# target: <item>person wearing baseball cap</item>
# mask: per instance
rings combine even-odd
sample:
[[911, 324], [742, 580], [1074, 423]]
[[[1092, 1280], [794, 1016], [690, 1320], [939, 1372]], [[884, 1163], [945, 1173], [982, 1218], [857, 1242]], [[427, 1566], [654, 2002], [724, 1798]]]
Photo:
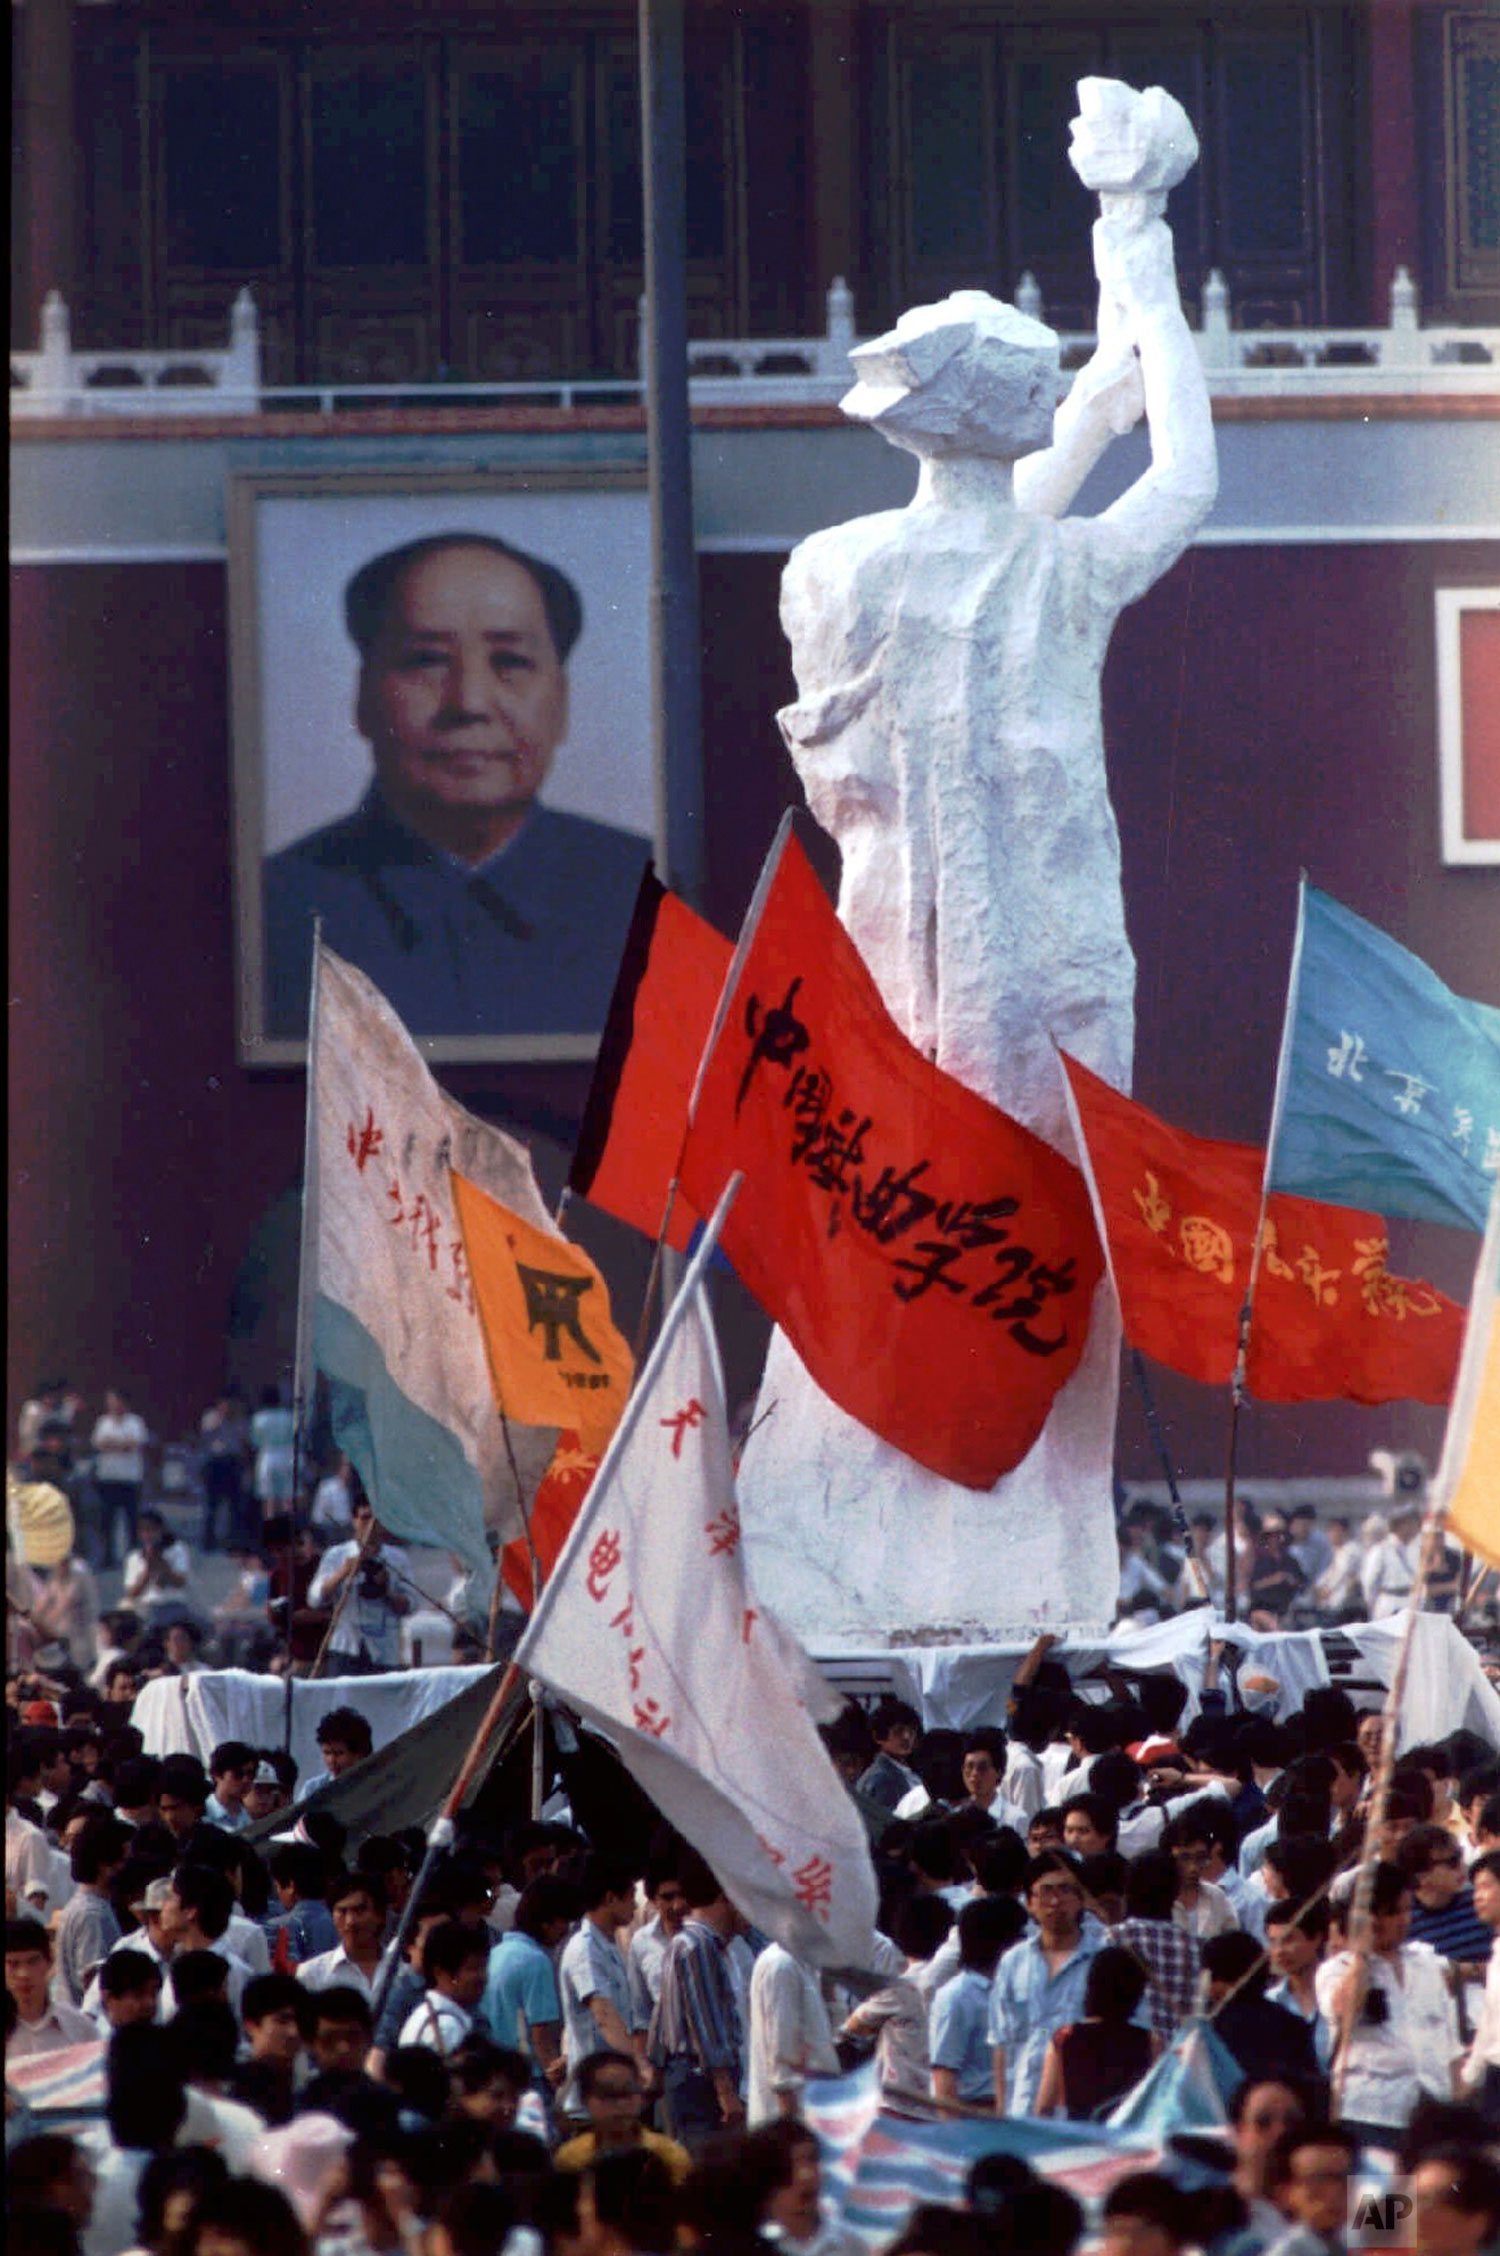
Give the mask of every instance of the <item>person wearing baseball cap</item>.
[[274, 1765], [265, 1757], [261, 1757], [244, 1796], [244, 1808], [251, 1823], [257, 1823], [283, 1806], [287, 1799]]
[[[168, 1876], [145, 1878], [145, 1873], [137, 1867], [135, 1887], [123, 1889], [129, 1910], [140, 1925], [125, 1935], [112, 1947], [105, 1964], [119, 1953], [128, 1951], [144, 1956], [155, 1967], [164, 1987], [172, 1949], [162, 1932], [162, 1917], [171, 1885]], [[89, 1982], [81, 2002], [81, 2011], [97, 2020], [103, 2010], [100, 1969]]]

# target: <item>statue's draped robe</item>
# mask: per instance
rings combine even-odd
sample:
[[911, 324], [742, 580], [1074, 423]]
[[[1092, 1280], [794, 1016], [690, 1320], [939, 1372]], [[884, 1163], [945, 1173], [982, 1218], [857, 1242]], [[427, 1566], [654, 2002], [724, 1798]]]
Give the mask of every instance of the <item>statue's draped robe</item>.
[[[1075, 1153], [1053, 1043], [1061, 1044], [1118, 1087], [1129, 1088], [1135, 969], [1125, 930], [1117, 832], [1106, 786], [1099, 680], [1113, 619], [1143, 580], [1101, 520], [1055, 521], [1013, 509], [1003, 497], [954, 507], [930, 500], [827, 530], [800, 546], [785, 571], [782, 605], [800, 697], [781, 719], [813, 811], [843, 850], [839, 911], [903, 1031], [946, 1070], [1070, 1155]], [[1107, 1285], [1098, 1290], [1087, 1351], [1028, 1458], [986, 1495], [947, 1483], [859, 1427], [821, 1394], [782, 1335], [774, 1338], [740, 1484], [758, 1591], [814, 1647], [1099, 1627], [1112, 1617], [1117, 1576], [1111, 1490], [1119, 1331]]]

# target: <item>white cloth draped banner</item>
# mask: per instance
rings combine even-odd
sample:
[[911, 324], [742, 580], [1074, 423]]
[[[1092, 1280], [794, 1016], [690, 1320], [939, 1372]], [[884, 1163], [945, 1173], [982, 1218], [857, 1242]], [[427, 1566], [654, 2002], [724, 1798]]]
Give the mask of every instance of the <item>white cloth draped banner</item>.
[[[280, 1747], [285, 1743], [286, 1688], [283, 1680], [242, 1670], [203, 1671], [155, 1679], [144, 1687], [134, 1703], [131, 1721], [142, 1733], [148, 1755], [189, 1753], [206, 1762], [214, 1746], [227, 1739], [240, 1739], [255, 1747]], [[315, 1735], [318, 1722], [335, 1707], [352, 1706], [370, 1722], [374, 1746], [381, 1749], [490, 1671], [482, 1666], [420, 1669], [353, 1678], [297, 1679], [293, 1682], [291, 1752], [298, 1765], [300, 1789], [319, 1782], [325, 1774]]]

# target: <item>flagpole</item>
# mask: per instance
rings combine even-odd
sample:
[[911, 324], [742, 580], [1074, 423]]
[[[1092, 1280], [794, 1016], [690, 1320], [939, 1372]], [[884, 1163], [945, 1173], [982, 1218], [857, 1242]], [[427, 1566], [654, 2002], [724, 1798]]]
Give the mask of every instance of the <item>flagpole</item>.
[[1242, 1374], [1245, 1335], [1248, 1330], [1248, 1310], [1242, 1318], [1241, 1344], [1231, 1385], [1231, 1402], [1226, 1464], [1224, 1516], [1225, 1558], [1224, 1619], [1231, 1624], [1238, 1620], [1238, 1565], [1235, 1524], [1235, 1496], [1237, 1441], [1242, 1393]]
[[[1471, 1286], [1469, 1309], [1456, 1386], [1450, 1406], [1439, 1464], [1431, 1486], [1445, 1520], [1464, 1477], [1464, 1462], [1478, 1418], [1484, 1357], [1478, 1343], [1486, 1335], [1478, 1327], [1479, 1311], [1490, 1307], [1500, 1292], [1500, 1182], [1497, 1178]], [[1459, 1529], [1459, 1541], [1464, 1544], [1458, 1598], [1453, 1617], [1458, 1628], [1494, 1568], [1485, 1555], [1473, 1553], [1465, 1538], [1473, 1536], [1470, 1529]], [[1486, 1323], [1497, 1320], [1491, 1312]]]
[[[1139, 1348], [1130, 1346], [1131, 1365], [1150, 1436], [1162, 1464], [1173, 1509], [1174, 1528], [1185, 1543], [1186, 1557], [1205, 1600], [1210, 1596], [1208, 1580], [1198, 1556], [1176, 1482], [1175, 1473]], [[1082, 1116], [1065, 1066], [1065, 1054], [1054, 1038], [1053, 1046], [1080, 1167], [1094, 1211], [1096, 1226], [1124, 1331], [1123, 1299], [1115, 1266], [1104, 1200], [1094, 1170]]]
[[1176, 1481], [1174, 1466], [1162, 1427], [1140, 1350], [1132, 1346], [1130, 1350], [1131, 1367], [1140, 1397], [1149, 1433], [1161, 1461], [1173, 1509], [1173, 1526], [1185, 1546], [1186, 1560], [1196, 1579], [1203, 1599], [1210, 1598], [1209, 1583], [1195, 1544]]
[[430, 1829], [426, 1851], [400, 1915], [396, 1931], [377, 1975], [371, 2013], [377, 2026], [387, 1994], [404, 1955], [429, 1878], [440, 1856], [452, 1847], [455, 1837], [455, 1820], [489, 1741], [499, 1724], [519, 1672], [514, 1658], [508, 1663], [441, 1810]]
[[1430, 1491], [1416, 1578], [1408, 1599], [1406, 1618], [1382, 1714], [1382, 1736], [1360, 1852], [1358, 1876], [1345, 1927], [1355, 1964], [1351, 1967], [1339, 2017], [1332, 2085], [1332, 2114], [1338, 2116], [1345, 2081], [1349, 2043], [1368, 1987], [1369, 1919], [1375, 1873], [1372, 1851], [1384, 1823], [1396, 1757], [1396, 1736], [1416, 1624], [1441, 1536], [1443, 1507], [1436, 1488]]
[[769, 891], [793, 825], [794, 809], [786, 808], [782, 814], [742, 922], [740, 933], [725, 975], [689, 1097], [682, 1134], [653, 1253], [633, 1348], [638, 1369], [643, 1359], [653, 1305], [658, 1290], [670, 1224], [680, 1185], [680, 1171], [701, 1091], [747, 957], [761, 921]]
[[308, 1364], [312, 1347], [309, 1302], [314, 1271], [313, 1245], [318, 1213], [318, 1172], [316, 1067], [322, 954], [322, 914], [313, 921], [304, 1114], [304, 1164], [299, 1217], [298, 1279], [293, 1375], [293, 1422], [291, 1484], [285, 1564], [287, 1588], [286, 1646], [287, 1693], [284, 1723], [285, 1753], [290, 1753], [292, 1731], [293, 1619], [296, 1609], [295, 1570], [296, 1523], [302, 1472], [308, 1392]]
[[[542, 1581], [523, 1484], [506, 1413], [499, 1391], [498, 1376], [492, 1368], [492, 1388], [507, 1459], [515, 1485], [518, 1514], [532, 1575], [533, 1602]], [[491, 1661], [497, 1660], [496, 1644], [503, 1583], [500, 1555], [498, 1550], [494, 1562], [494, 1579], [487, 1630], [487, 1654]]]
[[1254, 1298], [1263, 1252], [1275, 1148], [1285, 1108], [1305, 934], [1307, 872], [1300, 870], [1297, 917], [1262, 1178], [1260, 1201], [1240, 1322], [1235, 1365], [1231, 1383], [1230, 1423], [1227, 1443], [1224, 1516], [1226, 1551], [1225, 1602], [1226, 1620], [1237, 1620], [1238, 1574], [1234, 1525], [1238, 1435], [1241, 1409], [1244, 1400]]
[[293, 1519], [295, 1515], [308, 1388], [308, 1361], [312, 1347], [309, 1303], [314, 1266], [312, 1242], [317, 1222], [317, 1170], [318, 1166], [316, 1070], [322, 947], [322, 917], [314, 919], [305, 1087], [304, 1166], [299, 1222], [298, 1283], [293, 1379]]
[[315, 1681], [319, 1678], [334, 1635], [367, 1557], [371, 1544], [380, 1525], [377, 1512], [368, 1524], [357, 1548], [358, 1553], [353, 1572], [348, 1575], [340, 1591], [309, 1674], [309, 1681]]
[[1362, 1847], [1360, 1876], [1350, 1917], [1349, 1932], [1355, 1958], [1341, 2014], [1334, 2082], [1334, 2113], [1342, 2091], [1349, 2040], [1368, 1985], [1368, 1909], [1374, 1879], [1370, 1851], [1382, 1825], [1395, 1763], [1396, 1724], [1406, 1680], [1416, 1623], [1437, 1554], [1452, 1497], [1462, 1475], [1464, 1454], [1472, 1427], [1481, 1381], [1480, 1356], [1469, 1351], [1478, 1309], [1500, 1283], [1500, 1187], [1497, 1183], [1476, 1267], [1470, 1301], [1470, 1327], [1449, 1412], [1438, 1470], [1429, 1486], [1418, 1566], [1383, 1714], [1382, 1742]]

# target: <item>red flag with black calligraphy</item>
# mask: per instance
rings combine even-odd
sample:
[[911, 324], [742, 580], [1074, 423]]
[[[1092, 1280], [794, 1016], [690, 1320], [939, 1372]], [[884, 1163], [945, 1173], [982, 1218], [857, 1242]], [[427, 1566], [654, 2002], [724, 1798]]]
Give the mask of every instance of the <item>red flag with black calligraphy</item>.
[[[570, 1190], [651, 1237], [658, 1237], [681, 1149], [690, 1093], [734, 949], [728, 941], [647, 871], [641, 886], [592, 1080], [569, 1179]], [[688, 1251], [699, 1219], [680, 1193], [674, 1204], [667, 1241], [679, 1251]]]
[[[1232, 1375], [1261, 1195], [1265, 1156], [1253, 1147], [1189, 1136], [1117, 1092], [1073, 1059], [1063, 1058], [1128, 1340], [1153, 1358], [1207, 1384], [1227, 1383]], [[1372, 1405], [1402, 1398], [1444, 1404], [1453, 1390], [1462, 1338], [1463, 1310], [1433, 1287], [1391, 1273], [1387, 1223], [1372, 1214], [1277, 1193], [1269, 1201], [1245, 1375], [1250, 1394], [1263, 1401], [1352, 1400]]]
[[683, 1162], [683, 1185], [696, 1208], [708, 1213], [734, 1169], [748, 1178], [722, 1235], [734, 1269], [783, 1328], [813, 1377], [845, 1412], [931, 1470], [977, 1490], [989, 1487], [1028, 1453], [1082, 1351], [1103, 1261], [1086, 1188], [1077, 1168], [1044, 1141], [933, 1065], [898, 1029], [795, 838], [789, 836], [777, 862], [699, 1096]]

